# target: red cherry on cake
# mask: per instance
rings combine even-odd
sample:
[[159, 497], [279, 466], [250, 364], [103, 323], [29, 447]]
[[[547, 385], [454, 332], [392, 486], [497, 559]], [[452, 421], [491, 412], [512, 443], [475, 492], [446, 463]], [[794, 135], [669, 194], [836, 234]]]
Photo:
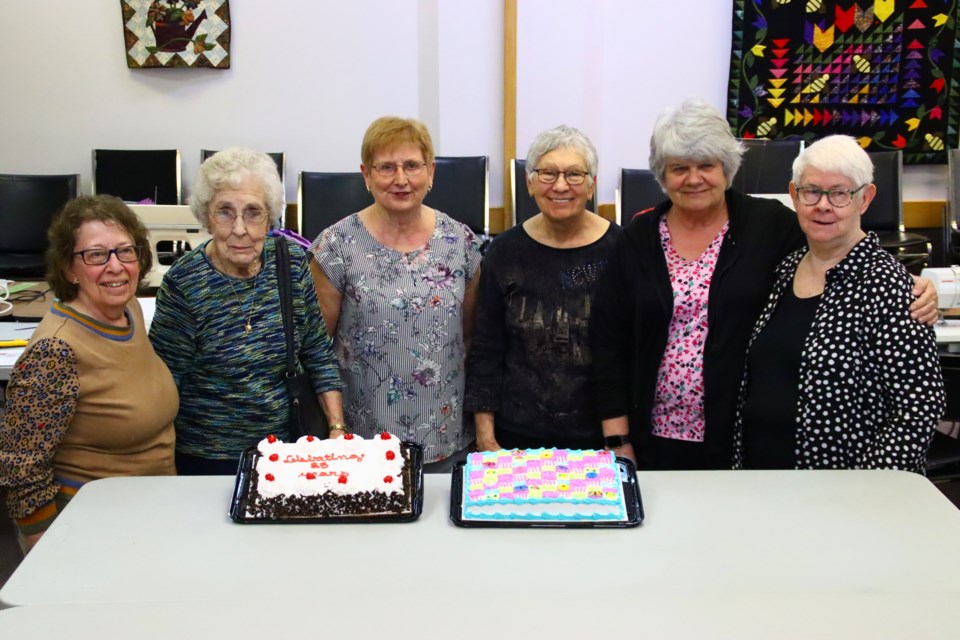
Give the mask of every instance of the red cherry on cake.
[[354, 435], [350, 433], [348, 433], [343, 436], [343, 438], [346, 440], [352, 440], [354, 437]]
[[279, 457], [277, 453], [274, 453], [269, 456], [269, 460], [272, 462], [274, 462], [278, 461]]
[[314, 441], [314, 437], [312, 435], [308, 435], [306, 438], [306, 439], [308, 442], [312, 442]]
[[393, 481], [393, 477], [388, 475], [384, 477], [384, 482], [387, 483], [392, 483]]
[[387, 451], [386, 454], [386, 459], [389, 460], [394, 460], [396, 456], [394, 452], [392, 451]]
[[338, 479], [338, 483], [342, 484], [346, 484], [347, 482], [347, 476], [345, 475], [340, 475]]
[[272, 481], [276, 479], [275, 478], [273, 474], [268, 473], [268, 474], [265, 475], [265, 479], [268, 481]]
[[309, 472], [305, 474], [306, 479], [311, 480], [312, 480], [316, 479], [316, 475], [313, 473]]
[[276, 436], [270, 433], [267, 437], [267, 441], [272, 444], [276, 442], [277, 440]]
[[388, 440], [392, 437], [391, 436], [388, 432], [382, 432], [379, 437], [383, 440]]

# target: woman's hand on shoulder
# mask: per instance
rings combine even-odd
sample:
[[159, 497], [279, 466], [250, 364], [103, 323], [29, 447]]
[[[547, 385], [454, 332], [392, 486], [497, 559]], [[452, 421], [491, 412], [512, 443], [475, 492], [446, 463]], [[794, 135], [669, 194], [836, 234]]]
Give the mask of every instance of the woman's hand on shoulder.
[[937, 304], [938, 300], [936, 288], [933, 283], [928, 279], [914, 276], [914, 287], [912, 293], [917, 299], [911, 304], [910, 309], [911, 317], [919, 323], [932, 326], [938, 321], [940, 316]]

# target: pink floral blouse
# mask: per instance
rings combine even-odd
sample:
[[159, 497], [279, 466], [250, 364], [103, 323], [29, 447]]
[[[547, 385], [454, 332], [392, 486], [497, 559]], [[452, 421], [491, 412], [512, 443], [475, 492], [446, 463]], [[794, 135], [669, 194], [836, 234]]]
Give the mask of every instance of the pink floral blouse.
[[665, 216], [660, 219], [659, 233], [670, 276], [674, 299], [674, 305], [665, 352], [659, 370], [652, 414], [652, 431], [655, 436], [697, 442], [704, 441], [704, 404], [703, 353], [708, 330], [707, 317], [709, 288], [722, 242], [728, 228], [726, 222], [706, 250], [695, 260], [687, 261], [673, 248]]

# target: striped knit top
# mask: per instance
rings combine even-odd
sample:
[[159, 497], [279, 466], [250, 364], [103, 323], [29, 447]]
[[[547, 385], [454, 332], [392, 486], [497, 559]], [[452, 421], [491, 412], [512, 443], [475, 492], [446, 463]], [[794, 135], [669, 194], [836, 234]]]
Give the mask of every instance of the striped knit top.
[[468, 282], [475, 276], [481, 260], [479, 240], [469, 228], [437, 210], [434, 233], [424, 246], [409, 252], [400, 252], [380, 244], [367, 230], [356, 213], [327, 228], [313, 243], [312, 251], [325, 275], [343, 296], [335, 338], [335, 346], [345, 384], [343, 406], [347, 423], [365, 438], [383, 430], [423, 446], [425, 463], [441, 460], [466, 447], [474, 437], [472, 421], [464, 423], [463, 404], [465, 358], [463, 302]]
[[[192, 456], [218, 460], [236, 459], [243, 450], [271, 433], [286, 437], [289, 413], [284, 378], [286, 353], [278, 287], [275, 242], [284, 240], [265, 238], [261, 269], [256, 277], [247, 279], [230, 277], [215, 269], [205, 252], [206, 242], [180, 259], [165, 275], [157, 296], [156, 312], [149, 335], [157, 354], [167, 363], [180, 392], [180, 410], [176, 418], [177, 450]], [[301, 247], [290, 243], [292, 289], [296, 327], [295, 344], [302, 365], [309, 371], [316, 393], [340, 389], [341, 383], [332, 346], [321, 316], [306, 256]], [[252, 331], [245, 332], [248, 319]]]

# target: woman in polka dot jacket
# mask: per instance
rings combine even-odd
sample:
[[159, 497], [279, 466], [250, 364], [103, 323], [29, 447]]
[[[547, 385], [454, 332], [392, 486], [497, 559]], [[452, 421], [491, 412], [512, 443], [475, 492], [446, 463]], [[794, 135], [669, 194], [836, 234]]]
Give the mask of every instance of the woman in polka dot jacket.
[[891, 468], [922, 473], [933, 432], [945, 408], [945, 395], [933, 330], [910, 319], [913, 281], [901, 264], [880, 246], [875, 235], [861, 230], [860, 220], [876, 193], [871, 159], [852, 137], [832, 135], [809, 146], [793, 163], [793, 179], [789, 187], [808, 246], [789, 255], [779, 266], [773, 291], [754, 329], [750, 343], [734, 432], [735, 467], [746, 468]]

